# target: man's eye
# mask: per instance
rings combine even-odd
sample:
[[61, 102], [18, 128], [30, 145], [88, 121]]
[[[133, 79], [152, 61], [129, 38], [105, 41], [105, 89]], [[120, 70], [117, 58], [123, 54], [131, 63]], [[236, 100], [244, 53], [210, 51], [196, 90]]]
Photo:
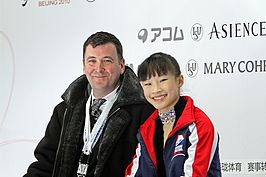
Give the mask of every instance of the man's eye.
[[107, 58], [102, 61], [107, 64], [109, 63], [113, 63], [113, 60], [108, 58]]
[[92, 64], [93, 64], [97, 61], [94, 59], [89, 59], [88, 58], [87, 63]]

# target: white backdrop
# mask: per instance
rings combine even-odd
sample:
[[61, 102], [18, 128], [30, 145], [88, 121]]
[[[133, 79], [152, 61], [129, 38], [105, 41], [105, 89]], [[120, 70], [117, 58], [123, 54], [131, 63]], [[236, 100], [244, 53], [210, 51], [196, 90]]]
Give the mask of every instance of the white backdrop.
[[266, 175], [266, 131], [266, 94], [265, 90], [266, 82], [266, 0], [259, 0], [223, 0], [219, 1], [157, 0], [148, 1], [138, 0], [131, 1], [117, 0], [22, 0], [18, 1], [0, 0], [0, 176], [18, 177], [24, 174], [29, 164], [34, 160], [33, 151], [35, 147], [44, 134], [45, 129], [55, 105], [61, 100], [60, 96], [71, 82], [82, 73], [82, 44], [90, 34], [100, 30], [108, 31], [116, 35], [121, 41], [124, 47], [124, 55], [126, 62], [136, 71], [138, 64], [152, 53], [160, 51], [173, 55], [179, 62], [185, 78], [185, 83], [182, 93], [193, 97], [196, 104], [208, 114], [216, 126], [220, 134], [220, 152], [224, 177], [250, 177]]

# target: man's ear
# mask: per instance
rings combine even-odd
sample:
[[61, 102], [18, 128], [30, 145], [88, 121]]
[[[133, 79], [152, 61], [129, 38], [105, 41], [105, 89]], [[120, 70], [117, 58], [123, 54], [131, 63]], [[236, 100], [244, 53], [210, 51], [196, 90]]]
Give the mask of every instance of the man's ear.
[[121, 73], [122, 75], [124, 73], [125, 69], [125, 61], [123, 57], [120, 61]]

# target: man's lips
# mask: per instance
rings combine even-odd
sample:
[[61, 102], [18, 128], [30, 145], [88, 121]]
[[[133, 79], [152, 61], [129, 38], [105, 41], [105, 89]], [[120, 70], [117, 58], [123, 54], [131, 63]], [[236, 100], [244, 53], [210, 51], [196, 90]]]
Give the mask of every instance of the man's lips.
[[99, 78], [103, 78], [108, 76], [102, 75], [95, 75], [91, 77]]

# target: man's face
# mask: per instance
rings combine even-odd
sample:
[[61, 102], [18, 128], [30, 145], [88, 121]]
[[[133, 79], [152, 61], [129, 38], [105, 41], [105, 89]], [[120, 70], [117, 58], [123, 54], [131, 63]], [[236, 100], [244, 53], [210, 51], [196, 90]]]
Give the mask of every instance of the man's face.
[[105, 44], [97, 46], [94, 48], [90, 45], [88, 45], [85, 52], [84, 61], [84, 66], [83, 70], [88, 80], [92, 87], [93, 91], [95, 97], [103, 97], [111, 92], [118, 86], [119, 82], [120, 75], [124, 72], [125, 68], [125, 66], [124, 59], [119, 59], [116, 49], [114, 44], [110, 43]]

